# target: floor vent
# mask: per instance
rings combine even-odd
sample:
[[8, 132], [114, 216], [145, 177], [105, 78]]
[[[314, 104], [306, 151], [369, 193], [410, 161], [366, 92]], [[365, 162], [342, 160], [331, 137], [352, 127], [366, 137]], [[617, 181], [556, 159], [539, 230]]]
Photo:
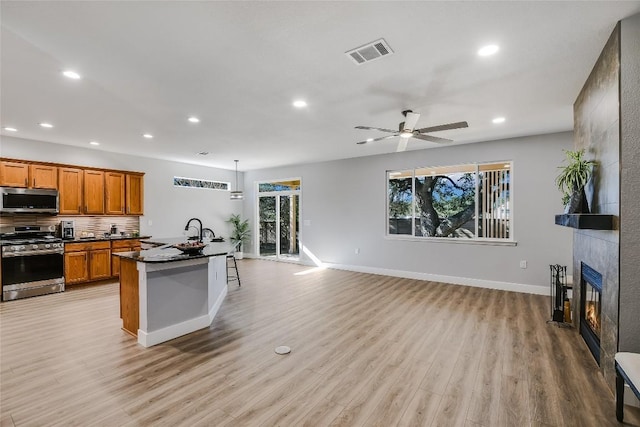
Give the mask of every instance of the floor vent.
[[344, 53], [348, 56], [358, 65], [375, 60], [394, 53], [388, 44], [383, 38], [351, 50]]

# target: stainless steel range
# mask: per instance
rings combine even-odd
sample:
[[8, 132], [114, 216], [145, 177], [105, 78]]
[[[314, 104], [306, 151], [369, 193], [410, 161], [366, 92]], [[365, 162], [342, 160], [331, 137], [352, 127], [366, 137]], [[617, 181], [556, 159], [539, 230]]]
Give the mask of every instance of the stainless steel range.
[[2, 300], [4, 301], [64, 291], [64, 244], [60, 238], [54, 237], [55, 228], [35, 226], [16, 226], [18, 227], [3, 228], [0, 232], [2, 274]]

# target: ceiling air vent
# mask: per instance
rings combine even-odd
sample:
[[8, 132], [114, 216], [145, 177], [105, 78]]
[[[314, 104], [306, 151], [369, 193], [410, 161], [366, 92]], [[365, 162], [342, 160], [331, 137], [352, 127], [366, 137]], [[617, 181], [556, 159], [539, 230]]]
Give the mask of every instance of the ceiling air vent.
[[380, 39], [344, 53], [348, 56], [358, 65], [392, 54], [392, 50], [384, 39]]

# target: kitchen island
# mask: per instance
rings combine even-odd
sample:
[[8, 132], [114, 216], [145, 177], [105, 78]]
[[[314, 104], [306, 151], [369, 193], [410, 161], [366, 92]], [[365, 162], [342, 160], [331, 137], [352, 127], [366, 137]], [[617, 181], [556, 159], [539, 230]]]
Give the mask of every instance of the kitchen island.
[[[138, 343], [146, 348], [210, 326], [227, 293], [226, 255], [233, 251], [234, 246], [225, 242], [209, 242], [200, 254], [187, 255], [172, 247], [161, 247], [135, 252], [126, 252], [114, 254], [120, 258], [120, 312], [123, 323], [122, 329], [137, 337]], [[183, 237], [174, 239], [163, 239], [158, 242], [167, 245], [185, 242]]]

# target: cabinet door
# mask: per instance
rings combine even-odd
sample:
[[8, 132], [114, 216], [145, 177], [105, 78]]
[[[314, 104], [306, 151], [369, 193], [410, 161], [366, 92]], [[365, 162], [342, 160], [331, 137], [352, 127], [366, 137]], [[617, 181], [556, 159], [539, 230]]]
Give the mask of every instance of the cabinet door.
[[83, 199], [82, 201], [83, 177], [83, 172], [81, 169], [69, 168], [59, 168], [58, 180], [59, 196], [59, 213], [62, 215], [77, 215], [82, 213]]
[[58, 189], [58, 168], [54, 166], [43, 165], [37, 164], [32, 164], [29, 166], [30, 170], [30, 179], [32, 188], [51, 189]]
[[3, 161], [0, 164], [0, 185], [11, 187], [21, 187], [26, 188], [28, 185], [29, 165], [26, 163], [22, 163]]
[[143, 215], [144, 186], [144, 179], [143, 175], [126, 174], [126, 213], [130, 215]]
[[107, 214], [121, 215], [125, 214], [125, 174], [114, 172], [105, 172], [105, 179], [106, 194], [105, 213]]
[[93, 250], [89, 252], [89, 270], [89, 276], [91, 280], [95, 279], [106, 278], [111, 277], [111, 249], [102, 249], [100, 250]]
[[84, 189], [83, 193], [84, 205], [84, 214], [104, 214], [104, 172], [96, 170], [84, 170]]
[[78, 252], [69, 252], [64, 254], [64, 269], [65, 283], [70, 284], [84, 282], [89, 280], [88, 257], [88, 251], [80, 251]]
[[128, 248], [121, 247], [123, 248], [112, 249], [111, 251], [112, 255], [111, 260], [111, 272], [112, 276], [119, 276], [120, 270], [120, 257], [116, 256], [113, 256], [114, 253], [121, 252], [127, 252], [135, 250], [136, 249], [126, 247]]

